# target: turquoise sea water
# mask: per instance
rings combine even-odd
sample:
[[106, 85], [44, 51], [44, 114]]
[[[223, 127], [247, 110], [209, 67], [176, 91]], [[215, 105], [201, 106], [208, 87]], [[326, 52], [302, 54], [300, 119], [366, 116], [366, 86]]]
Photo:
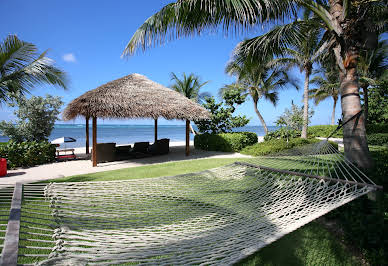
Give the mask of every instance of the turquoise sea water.
[[[114, 142], [117, 144], [124, 144], [145, 141], [149, 141], [151, 144], [154, 140], [154, 125], [98, 125], [97, 138], [98, 143], [109, 142]], [[85, 147], [85, 124], [56, 124], [54, 129], [49, 139], [50, 141], [54, 139], [66, 136], [75, 138], [77, 141], [73, 143], [66, 143], [67, 147]], [[164, 138], [168, 138], [172, 141], [185, 141], [185, 125], [158, 125], [158, 139]], [[244, 131], [255, 132], [259, 136], [264, 136], [264, 129], [260, 126], [246, 126], [246, 127], [235, 129], [235, 131]], [[0, 142], [8, 141], [8, 138], [4, 136], [0, 136]], [[276, 126], [270, 126], [268, 130], [276, 130]], [[191, 133], [189, 138], [193, 139], [193, 135]], [[92, 134], [90, 125], [90, 139]]]

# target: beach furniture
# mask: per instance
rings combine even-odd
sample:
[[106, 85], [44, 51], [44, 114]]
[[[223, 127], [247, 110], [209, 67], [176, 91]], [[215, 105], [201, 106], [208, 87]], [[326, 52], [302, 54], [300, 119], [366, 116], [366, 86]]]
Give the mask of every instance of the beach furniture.
[[150, 147], [149, 142], [138, 142], [134, 143], [134, 146], [132, 150], [131, 148], [130, 155], [131, 156], [135, 158], [142, 158], [151, 156], [152, 154], [151, 155], [148, 151], [149, 145]]
[[149, 146], [148, 151], [150, 153], [153, 155], [159, 155], [168, 154], [169, 152], [169, 143], [170, 139], [165, 138], [163, 139], [157, 140], [155, 143]]
[[111, 162], [116, 160], [116, 143], [97, 143], [96, 148], [97, 157], [97, 161], [98, 163], [103, 162]]
[[7, 174], [7, 160], [4, 158], [0, 158], [0, 177], [8, 175]]
[[[61, 160], [76, 159], [76, 155], [74, 153], [74, 149], [68, 148], [66, 148], [66, 143], [75, 142], [77, 140], [71, 137], [61, 137], [51, 141], [51, 144], [56, 145], [57, 149], [56, 150], [56, 158], [57, 160]], [[64, 148], [57, 148], [62, 144], [64, 144]]]
[[61, 160], [76, 159], [76, 155], [74, 153], [74, 149], [56, 149], [56, 158], [57, 160]]

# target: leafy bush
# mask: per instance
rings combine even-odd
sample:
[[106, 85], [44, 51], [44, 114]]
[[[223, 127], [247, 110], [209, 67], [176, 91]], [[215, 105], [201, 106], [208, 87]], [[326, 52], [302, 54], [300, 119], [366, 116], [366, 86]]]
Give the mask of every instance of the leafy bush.
[[287, 139], [299, 137], [301, 134], [300, 130], [297, 130], [285, 127], [281, 127], [280, 129], [273, 131], [268, 132], [268, 134], [264, 136], [264, 140], [267, 141], [274, 139], [279, 139], [277, 138], [283, 139]]
[[0, 145], [0, 157], [7, 159], [7, 167], [10, 168], [22, 167], [33, 166], [43, 164], [49, 162], [55, 161], [55, 146], [47, 142], [38, 142], [34, 141], [17, 143], [17, 142], [10, 141], [5, 145]]
[[383, 145], [388, 144], [388, 133], [377, 133], [375, 134], [368, 134], [367, 137], [368, 140], [368, 144], [375, 145]]
[[[302, 130], [303, 124], [303, 111], [304, 107], [295, 105], [292, 100], [290, 109], [286, 108], [284, 112], [278, 119], [275, 124], [279, 126], [284, 126], [297, 130]], [[308, 123], [310, 123], [310, 120], [314, 113], [315, 112], [311, 109], [312, 110], [308, 110]]]
[[0, 129], [4, 135], [9, 137], [11, 140], [19, 142], [28, 141], [44, 141], [48, 139], [54, 127], [54, 123], [58, 120], [58, 114], [60, 113], [60, 109], [63, 104], [61, 97], [57, 97], [49, 95], [44, 96], [46, 97], [36, 96], [32, 96], [29, 100], [23, 96], [17, 97], [15, 101], [8, 104], [11, 107], [19, 107], [13, 112], [18, 119], [15, 121], [0, 121]]
[[213, 151], [233, 152], [233, 151], [237, 152], [247, 146], [257, 143], [257, 137], [256, 133], [248, 132], [234, 132], [230, 133], [211, 134], [207, 133], [195, 135], [194, 140], [194, 146], [199, 149]]
[[288, 141], [284, 139], [274, 139], [267, 141], [248, 146], [241, 150], [242, 155], [243, 154], [255, 156], [261, 156], [275, 153], [295, 147], [319, 142], [321, 140], [315, 139], [311, 139], [293, 138]]
[[[319, 125], [315, 126], [310, 126], [308, 129], [308, 136], [311, 137], [322, 137], [326, 138], [327, 137], [337, 128], [337, 125]], [[332, 137], [337, 138], [342, 138], [343, 136], [343, 132], [341, 127], [336, 133], [332, 135]]]
[[388, 124], [367, 124], [366, 128], [367, 134], [382, 133], [388, 133]]
[[205, 102], [203, 105], [211, 114], [210, 120], [206, 120], [194, 121], [200, 133], [207, 133], [216, 134], [230, 132], [234, 128], [242, 127], [249, 123], [249, 119], [244, 115], [233, 116], [235, 109], [234, 104], [237, 104], [241, 101], [235, 102], [237, 100], [229, 98], [220, 103], [216, 103], [214, 97], [205, 98]]
[[[315, 126], [310, 126], [308, 129], [308, 136], [311, 137], [328, 137], [337, 127], [337, 125], [319, 125]], [[366, 126], [366, 130], [367, 134], [382, 133], [388, 133], [388, 124], [369, 124]], [[338, 138], [342, 138], [343, 136], [343, 132], [341, 127], [332, 137]], [[368, 138], [369, 140], [369, 136], [368, 134]]]

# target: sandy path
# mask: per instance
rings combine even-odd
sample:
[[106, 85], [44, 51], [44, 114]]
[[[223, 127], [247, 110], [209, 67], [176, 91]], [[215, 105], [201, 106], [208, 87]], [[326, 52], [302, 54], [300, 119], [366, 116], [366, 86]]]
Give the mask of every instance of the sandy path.
[[[0, 177], [0, 184], [13, 184], [17, 182], [26, 183], [57, 178], [68, 176], [91, 173], [118, 169], [160, 163], [175, 161], [208, 158], [238, 158], [251, 157], [237, 153], [215, 152], [198, 150], [194, 149], [192, 142], [191, 145], [191, 155], [187, 157], [185, 155], [185, 151], [184, 142], [172, 142], [170, 145], [170, 153], [166, 155], [157, 156], [139, 159], [134, 159], [126, 161], [121, 161], [105, 163], [101, 163], [96, 167], [92, 167], [91, 160], [75, 160], [63, 162], [58, 162], [27, 168], [21, 168], [13, 170], [9, 170], [7, 176], [3, 177]], [[74, 151], [80, 156], [84, 155], [85, 148], [78, 148]]]

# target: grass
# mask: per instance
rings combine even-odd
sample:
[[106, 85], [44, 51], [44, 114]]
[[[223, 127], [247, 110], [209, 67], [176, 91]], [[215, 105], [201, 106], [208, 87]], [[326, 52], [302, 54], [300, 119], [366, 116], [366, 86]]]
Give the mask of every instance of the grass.
[[273, 243], [265, 247], [253, 255], [239, 262], [238, 265], [245, 266], [263, 265], [267, 266], [280, 265], [337, 265], [361, 265], [356, 258], [349, 254], [342, 244], [330, 233], [317, 222], [312, 222], [295, 231], [285, 236]]
[[51, 180], [48, 182], [74, 182], [97, 181], [127, 180], [131, 179], [150, 178], [164, 176], [172, 176], [180, 174], [192, 173], [225, 165], [238, 161], [247, 160], [240, 158], [217, 158], [215, 159], [200, 159], [185, 161], [170, 162], [166, 163], [149, 165], [122, 169], [88, 174], [78, 175], [56, 179]]
[[[343, 245], [330, 233], [316, 222], [312, 222], [280, 239], [244, 260], [237, 263], [240, 265], [334, 265], [356, 265], [360, 264], [352, 255], [348, 253]], [[221, 158], [217, 159], [203, 159], [165, 163], [123, 169], [89, 174], [80, 175], [51, 180], [51, 182], [73, 182], [96, 181], [124, 180], [156, 177], [163, 176], [170, 176], [195, 172], [225, 165], [242, 160], [237, 158]], [[39, 215], [29, 215], [23, 218], [25, 224], [36, 222], [47, 224], [46, 229], [50, 223], [50, 216], [47, 216], [48, 220], [42, 220]], [[50, 247], [52, 244], [40, 244], [34, 241], [25, 240], [20, 243], [24, 246], [40, 246]], [[42, 258], [30, 257], [20, 257], [18, 263], [33, 263], [38, 261]], [[33, 210], [33, 203], [24, 201], [22, 209]], [[39, 207], [44, 214], [49, 209], [48, 205]], [[31, 249], [26, 248], [21, 251], [27, 253], [38, 253]], [[44, 233], [44, 230], [37, 230], [31, 232], [40, 233]], [[41, 253], [48, 254], [49, 250], [40, 250]], [[30, 234], [27, 238], [40, 238]], [[277, 167], [282, 168], [282, 163], [277, 162]], [[269, 159], [261, 159], [264, 164]], [[260, 159], [255, 159], [257, 164]], [[245, 160], [252, 161], [252, 159], [242, 159]], [[299, 168], [303, 168], [302, 164]]]

